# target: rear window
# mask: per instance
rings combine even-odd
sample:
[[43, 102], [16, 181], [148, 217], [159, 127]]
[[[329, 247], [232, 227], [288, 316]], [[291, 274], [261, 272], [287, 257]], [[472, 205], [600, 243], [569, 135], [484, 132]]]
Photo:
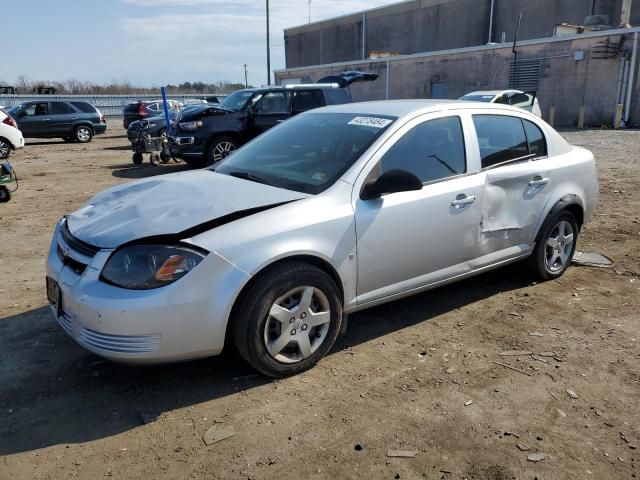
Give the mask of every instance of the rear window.
[[547, 152], [545, 138], [541, 130], [532, 122], [516, 117], [500, 115], [472, 115], [480, 148], [482, 169], [530, 155], [537, 157], [546, 156]]
[[90, 104], [86, 102], [71, 102], [74, 107], [75, 107], [82, 112], [87, 113], [94, 113], [96, 112], [96, 108]]
[[131, 103], [133, 104], [129, 104], [124, 108], [124, 112], [133, 113], [135, 112], [136, 113], [138, 112], [140, 107], [140, 103]]

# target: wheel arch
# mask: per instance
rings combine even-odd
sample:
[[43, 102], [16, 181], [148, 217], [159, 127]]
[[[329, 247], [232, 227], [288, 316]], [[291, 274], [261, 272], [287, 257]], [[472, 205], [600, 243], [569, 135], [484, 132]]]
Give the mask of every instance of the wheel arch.
[[7, 138], [2, 136], [0, 136], [0, 140], [2, 140], [6, 142], [9, 146], [11, 150], [15, 151], [16, 149], [15, 145]]
[[340, 294], [341, 301], [344, 308], [345, 299], [344, 286], [341, 278], [334, 266], [327, 260], [319, 256], [306, 253], [299, 253], [278, 258], [267, 264], [260, 267], [244, 284], [239, 290], [233, 301], [227, 320], [225, 334], [225, 345], [230, 345], [232, 332], [231, 324], [234, 318], [237, 306], [239, 305], [240, 301], [254, 282], [260, 277], [281, 264], [289, 262], [297, 262], [310, 264], [322, 270], [330, 276], [334, 281]]
[[538, 227], [536, 234], [535, 241], [538, 242], [542, 227], [548, 218], [563, 210], [569, 210], [574, 216], [578, 225], [578, 230], [580, 230], [584, 222], [585, 209], [583, 202], [579, 196], [574, 194], [567, 194], [558, 200], [551, 208]]
[[90, 121], [80, 120], [73, 124], [72, 128], [72, 132], [75, 133], [76, 129], [83, 126], [87, 127], [91, 130], [92, 134], [95, 134], [95, 129], [93, 125]]

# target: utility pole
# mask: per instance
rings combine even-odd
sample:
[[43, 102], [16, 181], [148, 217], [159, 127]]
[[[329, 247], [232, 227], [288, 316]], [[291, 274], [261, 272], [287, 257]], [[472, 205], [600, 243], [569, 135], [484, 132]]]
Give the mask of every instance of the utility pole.
[[267, 58], [267, 85], [271, 85], [270, 57], [270, 44], [269, 21], [269, 0], [266, 0], [266, 36]]
[[308, 23], [312, 22], [311, 21], [311, 0], [308, 0]]
[[248, 88], [247, 70], [247, 65], [246, 63], [242, 66], [244, 66], [244, 72], [245, 84], [245, 88]]

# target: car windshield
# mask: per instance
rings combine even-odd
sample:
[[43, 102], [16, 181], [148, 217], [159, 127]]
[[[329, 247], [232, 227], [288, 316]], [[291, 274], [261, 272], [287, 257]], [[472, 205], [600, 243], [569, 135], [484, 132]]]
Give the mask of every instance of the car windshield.
[[217, 172], [305, 193], [318, 194], [333, 185], [340, 177], [380, 135], [392, 124], [396, 117], [374, 115], [343, 113], [324, 113], [314, 112], [300, 115], [289, 120], [269, 131], [235, 152], [221, 163], [211, 168]]
[[12, 107], [6, 110], [6, 111], [9, 115], [13, 116], [22, 108], [23, 104], [21, 104]]
[[243, 109], [254, 94], [254, 91], [245, 91], [241, 90], [232, 93], [224, 98], [224, 100], [216, 107], [232, 111], [238, 111]]
[[459, 99], [463, 100], [468, 101], [491, 102], [495, 97], [495, 95], [491, 94], [472, 94], [468, 95], [465, 95]]

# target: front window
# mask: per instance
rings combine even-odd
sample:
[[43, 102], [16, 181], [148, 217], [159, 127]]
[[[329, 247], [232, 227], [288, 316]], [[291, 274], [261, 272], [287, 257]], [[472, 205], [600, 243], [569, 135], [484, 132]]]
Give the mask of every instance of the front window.
[[233, 112], [243, 110], [255, 92], [251, 91], [245, 91], [241, 90], [232, 93], [224, 98], [224, 100], [217, 107], [228, 110]]
[[217, 173], [230, 175], [305, 193], [318, 194], [333, 185], [362, 154], [394, 121], [396, 117], [345, 113], [306, 113], [289, 120], [269, 131], [235, 152], [220, 164], [212, 168]]

